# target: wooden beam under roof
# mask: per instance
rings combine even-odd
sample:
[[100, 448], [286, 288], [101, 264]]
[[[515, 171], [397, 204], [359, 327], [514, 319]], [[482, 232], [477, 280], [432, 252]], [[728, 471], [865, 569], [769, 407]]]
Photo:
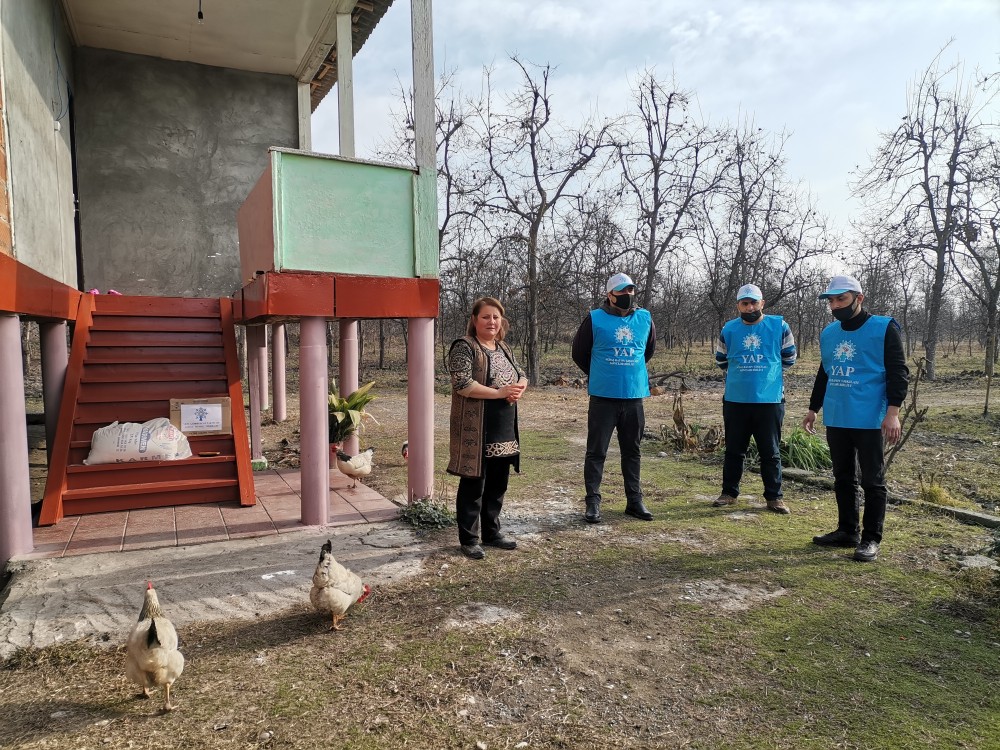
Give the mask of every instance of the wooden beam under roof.
[[[358, 0], [352, 14], [352, 35], [353, 53], [356, 55], [395, 0]], [[336, 47], [332, 47], [323, 61], [319, 65], [310, 85], [311, 91], [311, 108], [314, 112], [318, 105], [332, 89], [337, 79]]]

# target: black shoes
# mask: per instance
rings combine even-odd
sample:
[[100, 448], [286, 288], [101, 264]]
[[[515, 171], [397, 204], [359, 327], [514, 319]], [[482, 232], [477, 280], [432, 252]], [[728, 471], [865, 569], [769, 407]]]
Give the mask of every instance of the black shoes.
[[872, 541], [862, 541], [856, 548], [853, 559], [860, 562], [873, 562], [877, 560], [879, 549], [879, 543]]
[[624, 514], [645, 521], [653, 521], [653, 514], [646, 508], [641, 500], [635, 503], [627, 504]]
[[[628, 503], [624, 512], [627, 515], [645, 521], [649, 521], [653, 520], [653, 515], [640, 500], [636, 503]], [[600, 507], [601, 503], [600, 500], [587, 498], [586, 502], [585, 521], [593, 524], [600, 523], [602, 519]]]
[[461, 550], [464, 555], [472, 559], [480, 560], [485, 558], [485, 552], [480, 544], [474, 542], [473, 544], [461, 545]]
[[494, 538], [488, 540], [484, 539], [482, 544], [484, 545], [506, 550], [513, 550], [517, 548], [517, 542], [513, 539], [502, 534]]
[[813, 537], [813, 543], [818, 545], [825, 546], [840, 547], [845, 548], [856, 547], [861, 543], [860, 535], [856, 533], [853, 534], [839, 529], [827, 534]]
[[517, 548], [517, 542], [512, 538], [501, 535], [488, 540], [484, 540], [481, 544], [475, 542], [471, 544], [464, 544], [460, 545], [462, 554], [472, 559], [479, 560], [484, 559], [486, 555], [483, 545], [505, 550], [513, 550]]

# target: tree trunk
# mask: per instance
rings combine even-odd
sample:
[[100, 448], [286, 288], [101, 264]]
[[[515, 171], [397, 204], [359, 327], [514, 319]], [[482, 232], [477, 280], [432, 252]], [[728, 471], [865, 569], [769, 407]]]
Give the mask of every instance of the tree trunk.
[[938, 248], [937, 253], [937, 260], [928, 311], [927, 329], [925, 341], [926, 353], [926, 379], [934, 382], [936, 374], [936, 354], [939, 331], [939, 320], [943, 297], [946, 268], [945, 264], [946, 258], [945, 248]]
[[539, 383], [539, 363], [540, 349], [539, 345], [538, 302], [538, 283], [537, 272], [538, 260], [537, 256], [538, 226], [532, 226], [528, 239], [527, 315], [527, 338], [526, 342], [527, 362], [527, 375], [530, 385], [534, 387]]
[[984, 418], [989, 415], [989, 403], [990, 399], [992, 382], [995, 370], [994, 365], [996, 355], [998, 327], [997, 322], [998, 312], [995, 308], [989, 311], [986, 335], [986, 342], [984, 362], [984, 368], [987, 378], [987, 383], [983, 414]]
[[384, 319], [380, 319], [378, 328], [379, 346], [378, 369], [385, 369], [385, 357], [387, 338], [385, 332], [385, 323]]

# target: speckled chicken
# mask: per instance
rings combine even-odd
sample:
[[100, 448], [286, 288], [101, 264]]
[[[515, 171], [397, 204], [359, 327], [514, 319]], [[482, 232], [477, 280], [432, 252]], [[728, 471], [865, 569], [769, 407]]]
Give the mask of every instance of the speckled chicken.
[[310, 593], [310, 599], [313, 605], [318, 611], [329, 613], [332, 618], [331, 630], [341, 630], [340, 622], [344, 619], [349, 608], [356, 603], [363, 601], [370, 594], [370, 587], [355, 574], [336, 561], [332, 554], [332, 542], [328, 539], [321, 549], [320, 559], [312, 579], [312, 587]]
[[161, 685], [164, 689], [164, 711], [173, 711], [177, 706], [171, 703], [170, 693], [173, 683], [182, 673], [185, 661], [183, 656], [178, 650], [178, 638], [174, 625], [163, 614], [152, 582], [148, 582], [144, 602], [139, 614], [139, 619], [128, 637], [125, 668], [127, 677], [142, 688], [142, 697], [149, 698], [151, 689]]

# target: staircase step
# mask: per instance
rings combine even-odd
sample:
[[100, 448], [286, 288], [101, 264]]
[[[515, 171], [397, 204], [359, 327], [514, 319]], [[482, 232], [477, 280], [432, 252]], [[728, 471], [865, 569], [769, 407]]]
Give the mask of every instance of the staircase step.
[[194, 457], [169, 461], [159, 461], [69, 466], [67, 470], [67, 487], [69, 491], [113, 485], [141, 485], [186, 480], [237, 480], [237, 475], [234, 455], [222, 455], [213, 457]]
[[215, 479], [209, 480], [191, 479], [143, 483], [121, 484], [82, 488], [67, 490], [63, 493], [63, 501], [125, 496], [136, 496], [150, 494], [177, 493], [187, 493], [228, 488], [238, 486], [238, 479]]
[[120, 423], [128, 422], [141, 423], [159, 417], [169, 418], [169, 400], [111, 403], [106, 402], [98, 403], [78, 403], [74, 424], [96, 424], [101, 427], [116, 421]]
[[171, 347], [210, 347], [219, 348], [222, 344], [222, 331], [213, 332], [189, 331], [140, 331], [92, 330], [88, 343], [88, 347], [152, 347], [156, 346]]
[[178, 380], [227, 380], [224, 363], [173, 363], [154, 365], [143, 363], [114, 363], [96, 364], [89, 362], [84, 364], [81, 383], [100, 382], [168, 382]]
[[180, 346], [172, 347], [99, 347], [88, 346], [86, 362], [98, 364], [122, 363], [126, 364], [137, 363], [161, 363], [166, 365], [177, 363], [224, 363], [225, 359], [221, 349], [210, 349]]
[[170, 332], [201, 332], [222, 333], [218, 317], [208, 318], [164, 317], [108, 315], [95, 314], [91, 328], [92, 333], [99, 331]]
[[66, 515], [79, 515], [91, 513], [108, 512], [207, 503], [240, 502], [240, 494], [238, 483], [234, 480], [230, 485], [207, 487], [198, 481], [186, 491], [171, 490], [161, 491], [151, 491], [140, 494], [107, 495], [81, 498], [69, 498], [68, 493], [63, 496], [63, 507]]
[[[195, 458], [200, 453], [217, 453], [221, 456], [231, 456], [235, 454], [235, 443], [232, 435], [215, 435], [211, 436], [189, 436], [189, 443]], [[82, 440], [75, 440], [70, 445], [67, 472], [73, 471], [77, 466], [84, 466], [83, 461], [89, 456], [91, 445], [91, 439]]]
[[135, 382], [108, 383], [100, 382], [83, 382], [81, 386], [78, 403], [96, 403], [145, 401], [170, 399], [219, 398], [228, 396], [223, 382], [218, 380], [215, 384], [217, 389], [214, 393], [207, 390], [211, 387], [203, 380], [185, 381]]
[[219, 300], [206, 298], [144, 297], [102, 295], [94, 297], [94, 317], [119, 315], [124, 316], [206, 318], [219, 318], [220, 312]]

